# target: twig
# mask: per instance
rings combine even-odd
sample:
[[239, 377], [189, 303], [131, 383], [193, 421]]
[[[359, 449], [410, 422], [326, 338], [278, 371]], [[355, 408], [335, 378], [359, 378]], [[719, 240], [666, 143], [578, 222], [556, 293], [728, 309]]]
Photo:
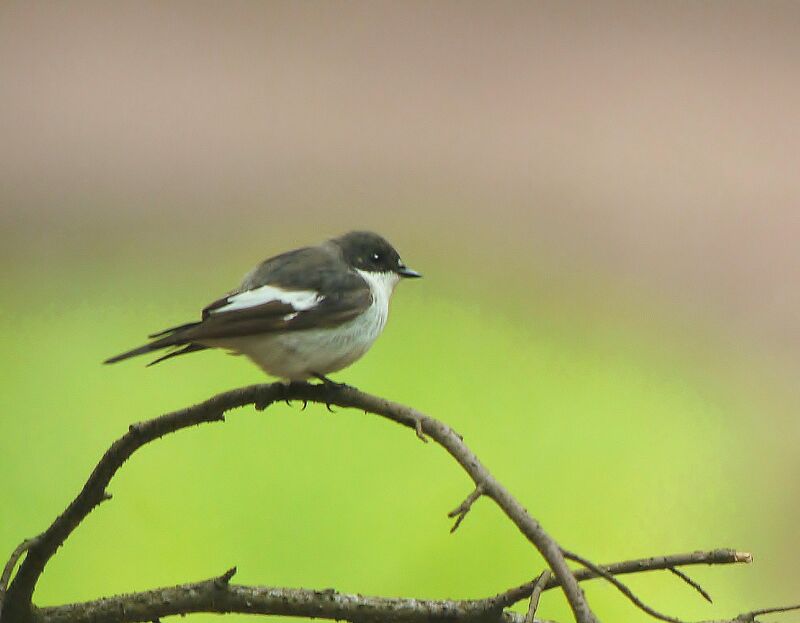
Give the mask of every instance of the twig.
[[770, 614], [800, 610], [800, 604], [794, 604], [796, 605], [783, 606], [760, 609], [738, 615], [733, 621], [736, 623], [752, 623], [756, 620], [755, 617], [767, 614]]
[[[717, 549], [709, 551], [702, 551], [630, 560], [601, 566], [606, 572], [615, 575], [664, 570], [675, 567], [705, 564], [710, 565], [752, 563], [752, 555], [746, 552], [742, 552], [731, 549]], [[493, 597], [498, 608], [508, 607], [530, 596], [534, 586], [535, 580], [510, 589]], [[590, 568], [575, 570], [574, 575], [579, 582], [596, 578], [601, 576]], [[558, 587], [557, 579], [551, 578], [543, 590], [548, 590]]]
[[590, 569], [613, 585], [635, 605], [644, 612], [657, 619], [670, 623], [686, 623], [682, 620], [662, 613], [654, 609], [646, 604], [633, 593], [631, 589], [610, 573], [592, 562], [572, 552], [564, 551], [565, 557]]
[[680, 570], [673, 567], [669, 567], [668, 570], [692, 587], [706, 600], [710, 603], [713, 603], [713, 600], [708, 592], [698, 583]]
[[455, 516], [456, 520], [450, 530], [451, 535], [457, 530], [463, 520], [471, 509], [472, 505], [483, 495], [483, 489], [481, 485], [478, 485], [458, 507], [448, 513], [448, 517], [453, 518]]
[[223, 588], [229, 585], [231, 580], [237, 571], [237, 567], [234, 566], [218, 577], [214, 581], [216, 588]]
[[0, 577], [0, 619], [2, 618], [3, 608], [6, 594], [11, 578], [14, 569], [17, 563], [22, 556], [33, 544], [36, 539], [26, 539], [18, 545], [12, 553], [4, 568]]
[[47, 563], [61, 545], [91, 511], [103, 500], [106, 488], [118, 469], [140, 447], [167, 434], [202, 423], [223, 421], [225, 411], [251, 404], [264, 409], [277, 400], [304, 400], [346, 408], [352, 407], [384, 417], [434, 439], [460, 464], [477, 486], [482, 486], [485, 495], [493, 499], [508, 517], [543, 556], [557, 578], [578, 623], [595, 623], [596, 619], [589, 607], [583, 593], [565, 560], [560, 546], [506, 489], [488, 471], [455, 431], [443, 423], [409, 407], [367, 394], [350, 387], [296, 383], [286, 385], [275, 383], [246, 387], [223, 393], [195, 406], [173, 412], [133, 426], [107, 450], [78, 495], [61, 515], [41, 534], [30, 548], [6, 594], [6, 607], [12, 606], [20, 620], [30, 614], [33, 591]]
[[523, 623], [533, 623], [535, 615], [541, 595], [545, 587], [551, 576], [550, 570], [544, 570], [534, 582], [534, 586], [531, 595], [528, 610]]
[[415, 424], [415, 432], [418, 438], [424, 443], [428, 443], [428, 440], [424, 433], [422, 426], [422, 420], [417, 420]]

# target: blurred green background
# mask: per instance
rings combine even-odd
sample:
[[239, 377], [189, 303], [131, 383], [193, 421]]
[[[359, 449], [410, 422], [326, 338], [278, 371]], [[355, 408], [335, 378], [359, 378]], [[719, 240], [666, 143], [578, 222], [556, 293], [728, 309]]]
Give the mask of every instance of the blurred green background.
[[[712, 619], [757, 607], [797, 602], [798, 423], [798, 258], [800, 6], [795, 3], [248, 3], [1, 3], [0, 8], [0, 258], [3, 265], [0, 454], [3, 485], [0, 552], [45, 528], [75, 495], [105, 448], [132, 423], [202, 400], [220, 391], [266, 380], [249, 362], [212, 351], [145, 369], [142, 359], [106, 368], [99, 361], [139, 343], [152, 331], [189, 320], [265, 256], [361, 227], [382, 232], [426, 278], [398, 287], [388, 328], [371, 353], [337, 378], [428, 412], [452, 425], [496, 475], [563, 545], [598, 562], [727, 546], [754, 552], [752, 566], [688, 569], [716, 598], [712, 607], [668, 573], [628, 578], [639, 595], [657, 608], [688, 619]], [[483, 597], [532, 578], [543, 561], [490, 502], [482, 499], [454, 536], [446, 515], [471, 489], [465, 476], [443, 451], [372, 415], [279, 405], [261, 414], [245, 408], [226, 421], [167, 437], [136, 454], [109, 486], [115, 498], [92, 514], [51, 561], [35, 595], [41, 606], [207, 578], [237, 564], [238, 582], [432, 598]], [[603, 620], [645, 620], [610, 586], [585, 584], [590, 601]], [[570, 620], [563, 598], [554, 591], [540, 605], [541, 617]]]

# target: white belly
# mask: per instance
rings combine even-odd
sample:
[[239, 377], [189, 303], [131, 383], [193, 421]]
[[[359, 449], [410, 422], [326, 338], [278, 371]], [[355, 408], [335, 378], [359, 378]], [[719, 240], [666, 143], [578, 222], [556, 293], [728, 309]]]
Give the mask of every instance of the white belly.
[[246, 356], [271, 376], [294, 381], [306, 380], [316, 374], [326, 375], [341, 370], [354, 362], [367, 352], [384, 328], [388, 317], [389, 299], [396, 280], [389, 286], [370, 282], [373, 298], [371, 306], [358, 317], [335, 328], [312, 329], [275, 334], [264, 334], [210, 341], [207, 345], [221, 347]]

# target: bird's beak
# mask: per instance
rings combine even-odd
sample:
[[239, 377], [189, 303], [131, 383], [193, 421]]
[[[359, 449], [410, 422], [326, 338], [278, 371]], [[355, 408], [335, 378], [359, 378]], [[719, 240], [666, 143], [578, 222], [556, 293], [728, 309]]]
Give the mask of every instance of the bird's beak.
[[420, 273], [404, 265], [399, 267], [397, 272], [401, 277], [406, 278], [421, 278], [422, 276]]

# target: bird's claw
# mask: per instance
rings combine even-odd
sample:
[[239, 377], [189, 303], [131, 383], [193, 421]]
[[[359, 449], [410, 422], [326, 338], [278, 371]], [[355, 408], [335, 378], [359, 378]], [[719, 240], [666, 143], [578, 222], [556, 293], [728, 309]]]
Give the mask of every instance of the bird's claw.
[[351, 385], [344, 383], [335, 381], [326, 376], [322, 374], [315, 373], [311, 376], [321, 381], [325, 386], [334, 389], [340, 390], [355, 389]]

